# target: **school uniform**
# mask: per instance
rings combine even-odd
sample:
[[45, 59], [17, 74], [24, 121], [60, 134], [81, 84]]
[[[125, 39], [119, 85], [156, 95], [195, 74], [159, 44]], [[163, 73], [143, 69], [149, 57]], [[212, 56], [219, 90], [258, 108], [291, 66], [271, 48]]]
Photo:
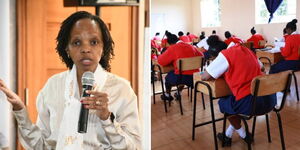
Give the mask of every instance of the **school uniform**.
[[196, 48], [189, 44], [179, 41], [179, 42], [175, 44], [170, 46], [163, 54], [158, 57], [158, 63], [163, 66], [170, 65], [168, 64], [173, 64], [174, 68], [174, 71], [169, 72], [165, 78], [166, 80], [165, 84], [167, 88], [177, 84], [184, 84], [190, 86], [194, 85], [193, 84], [193, 73], [199, 71], [198, 69], [185, 71], [182, 72], [182, 79], [181, 81], [177, 80], [179, 79], [179, 69], [176, 63], [178, 59], [183, 58], [185, 58], [197, 56], [203, 56], [203, 54], [196, 49]]
[[187, 43], [191, 42], [188, 36], [182, 35], [184, 36], [180, 36], [179, 39], [180, 40]]
[[167, 42], [167, 38], [163, 38], [165, 39], [161, 40], [161, 48], [167, 48], [168, 46]]
[[189, 34], [188, 37], [191, 42], [194, 40], [192, 39], [197, 39], [198, 37], [197, 36], [193, 34]]
[[260, 40], [264, 40], [263, 36], [259, 34], [255, 33], [257, 34], [252, 35], [247, 41], [248, 42], [253, 42], [253, 48], [257, 49], [261, 48], [265, 48], [263, 46], [259, 46], [259, 42]]
[[155, 48], [159, 51], [161, 51], [161, 47], [155, 40], [151, 40], [151, 48]]
[[153, 37], [153, 40], [156, 41], [160, 41], [162, 40], [158, 37], [160, 36], [157, 36]]
[[[220, 110], [222, 113], [235, 114], [242, 114], [249, 115], [252, 110], [252, 96], [250, 90], [251, 82], [253, 78], [262, 74], [259, 63], [255, 55], [252, 51], [247, 48], [238, 44], [228, 49], [221, 51], [214, 61], [207, 67], [207, 71], [212, 77], [216, 79], [223, 75], [228, 85], [231, 90], [233, 95], [222, 98], [220, 98], [219, 103]], [[259, 97], [256, 101], [256, 114], [262, 114], [271, 110], [276, 104], [276, 95], [274, 94], [272, 95]]]
[[232, 42], [236, 44], [241, 43], [242, 43], [244, 42], [240, 39], [236, 37], [231, 37], [227, 39], [224, 41], [224, 42], [228, 45]]
[[276, 73], [288, 70], [296, 70], [294, 71], [300, 70], [300, 56], [299, 52], [300, 44], [300, 34], [294, 32], [286, 38], [285, 46], [281, 48], [281, 54], [284, 58], [284, 60], [278, 62], [278, 63], [271, 66], [270, 73]]
[[210, 49], [209, 48], [209, 44], [208, 46], [207, 41], [208, 37], [206, 37], [200, 41], [197, 45], [198, 48], [202, 48], [206, 50]]

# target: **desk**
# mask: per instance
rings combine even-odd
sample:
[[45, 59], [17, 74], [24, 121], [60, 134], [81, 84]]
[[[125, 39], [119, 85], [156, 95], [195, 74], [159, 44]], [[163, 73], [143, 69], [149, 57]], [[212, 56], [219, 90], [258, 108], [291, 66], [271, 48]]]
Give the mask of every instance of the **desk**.
[[[283, 59], [283, 57], [280, 52], [274, 53], [269, 52], [265, 51], [258, 50], [256, 51], [256, 55], [259, 59], [261, 57], [265, 57], [269, 58], [272, 64], [274, 64], [278, 62]], [[266, 60], [262, 59], [261, 62], [264, 63], [270, 63]]]
[[[193, 118], [193, 123], [192, 136], [192, 140], [196, 139], [195, 138], [195, 128], [212, 123], [213, 128], [213, 132], [215, 147], [216, 150], [218, 149], [218, 146], [216, 134], [216, 126], [215, 122], [223, 120], [223, 118], [215, 119], [214, 111], [213, 100], [226, 96], [231, 95], [231, 91], [228, 86], [226, 82], [223, 78], [215, 79], [217, 80], [207, 81], [203, 81], [201, 80], [201, 76], [199, 72], [195, 72], [197, 73], [194, 73], [194, 82], [195, 86], [194, 87], [194, 99]], [[211, 114], [212, 120], [198, 124], [196, 124], [196, 106], [197, 96], [197, 92], [201, 92], [202, 100], [204, 100], [204, 98], [203, 94], [209, 95], [210, 101]]]
[[166, 66], [162, 66], [159, 64], [158, 64], [157, 60], [153, 60], [154, 69], [153, 67], [154, 71], [159, 72], [161, 72], [163, 75], [163, 73], [167, 73], [173, 70], [174, 70], [174, 68], [173, 64], [168, 65]]

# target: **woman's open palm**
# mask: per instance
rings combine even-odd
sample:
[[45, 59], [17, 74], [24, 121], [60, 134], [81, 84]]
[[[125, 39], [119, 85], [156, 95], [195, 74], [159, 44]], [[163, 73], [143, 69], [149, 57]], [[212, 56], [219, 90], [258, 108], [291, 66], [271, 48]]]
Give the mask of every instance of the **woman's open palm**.
[[4, 81], [0, 79], [0, 90], [1, 90], [6, 94], [7, 98], [7, 99], [13, 106], [13, 110], [20, 110], [26, 107], [25, 106], [24, 104], [18, 95], [12, 91], [8, 88], [7, 87], [4, 82]]

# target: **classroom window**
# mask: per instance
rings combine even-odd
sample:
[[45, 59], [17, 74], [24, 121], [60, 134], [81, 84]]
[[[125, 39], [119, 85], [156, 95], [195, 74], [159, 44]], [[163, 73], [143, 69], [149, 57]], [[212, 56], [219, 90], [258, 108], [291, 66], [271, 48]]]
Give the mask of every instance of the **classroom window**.
[[202, 27], [217, 27], [221, 25], [220, 16], [220, 0], [201, 0], [200, 4], [201, 6], [201, 17]]
[[[296, 18], [296, 0], [283, 0], [279, 7], [278, 8], [273, 15], [273, 18], [270, 23], [279, 23], [288, 22]], [[256, 24], [267, 24], [270, 16], [269, 17], [270, 13], [268, 11], [266, 6], [264, 0], [255, 0], [255, 18]]]

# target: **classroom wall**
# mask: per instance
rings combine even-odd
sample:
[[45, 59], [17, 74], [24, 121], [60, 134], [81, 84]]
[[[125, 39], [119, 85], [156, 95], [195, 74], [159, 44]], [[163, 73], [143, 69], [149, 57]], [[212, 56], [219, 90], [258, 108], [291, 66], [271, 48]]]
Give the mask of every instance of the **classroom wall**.
[[[266, 36], [265, 38], [270, 42], [273, 42], [274, 37], [281, 37], [283, 28], [285, 27], [286, 23], [282, 23], [266, 24], [255, 25], [255, 0], [221, 0], [221, 27], [209, 28], [201, 28], [201, 21], [200, 0], [152, 0], [151, 3], [151, 38], [160, 28], [164, 30], [166, 29], [177, 33], [178, 30], [189, 31], [195, 34], [199, 35], [201, 31], [205, 31], [207, 36], [211, 34], [212, 30], [216, 30], [218, 35], [224, 40], [224, 32], [228, 30], [237, 36], [241, 38], [246, 40], [251, 36], [250, 29], [254, 26], [258, 32]], [[298, 20], [298, 25], [300, 29], [300, 1], [297, 1], [297, 6], [296, 17]], [[164, 21], [160, 21], [159, 22], [160, 18], [165, 18]]]
[[[281, 37], [283, 28], [285, 27], [286, 23], [282, 23], [266, 24], [255, 25], [255, 0], [221, 0], [221, 27], [215, 28], [201, 28], [201, 21], [200, 0], [193, 0], [193, 14], [200, 13], [193, 17], [193, 20], [198, 20], [193, 22], [193, 32], [198, 34], [202, 31], [205, 31], [207, 35], [210, 35], [212, 30], [215, 29], [222, 39], [224, 39], [224, 32], [228, 30], [242, 39], [246, 39], [250, 37], [250, 29], [254, 26], [258, 33], [265, 35], [265, 37], [269, 42], [273, 42], [275, 37]], [[297, 3], [296, 17], [298, 20], [298, 26], [300, 26], [299, 21], [300, 23], [300, 3], [298, 0]]]
[[[14, 91], [16, 91], [16, 64], [15, 60], [16, 56], [16, 46], [15, 48], [16, 43], [15, 28], [16, 24], [15, 19], [15, 0], [0, 0], [0, 21], [1, 19], [0, 28], [0, 78], [5, 82], [8, 87]], [[7, 102], [5, 94], [0, 90], [0, 131], [5, 137], [8, 145], [12, 150], [15, 149], [15, 142], [16, 136], [15, 137], [16, 130], [15, 132], [14, 118], [12, 114], [12, 110], [11, 105]]]
[[150, 22], [151, 31], [150, 36], [152, 37], [154, 36], [156, 32], [160, 32], [160, 36], [162, 37], [165, 31], [166, 30], [167, 30], [173, 33], [178, 33], [178, 31], [183, 31], [185, 34], [187, 31], [191, 32], [193, 23], [192, 22], [192, 8], [191, 10], [192, 5], [192, 1], [190, 0], [151, 0], [151, 24]]

